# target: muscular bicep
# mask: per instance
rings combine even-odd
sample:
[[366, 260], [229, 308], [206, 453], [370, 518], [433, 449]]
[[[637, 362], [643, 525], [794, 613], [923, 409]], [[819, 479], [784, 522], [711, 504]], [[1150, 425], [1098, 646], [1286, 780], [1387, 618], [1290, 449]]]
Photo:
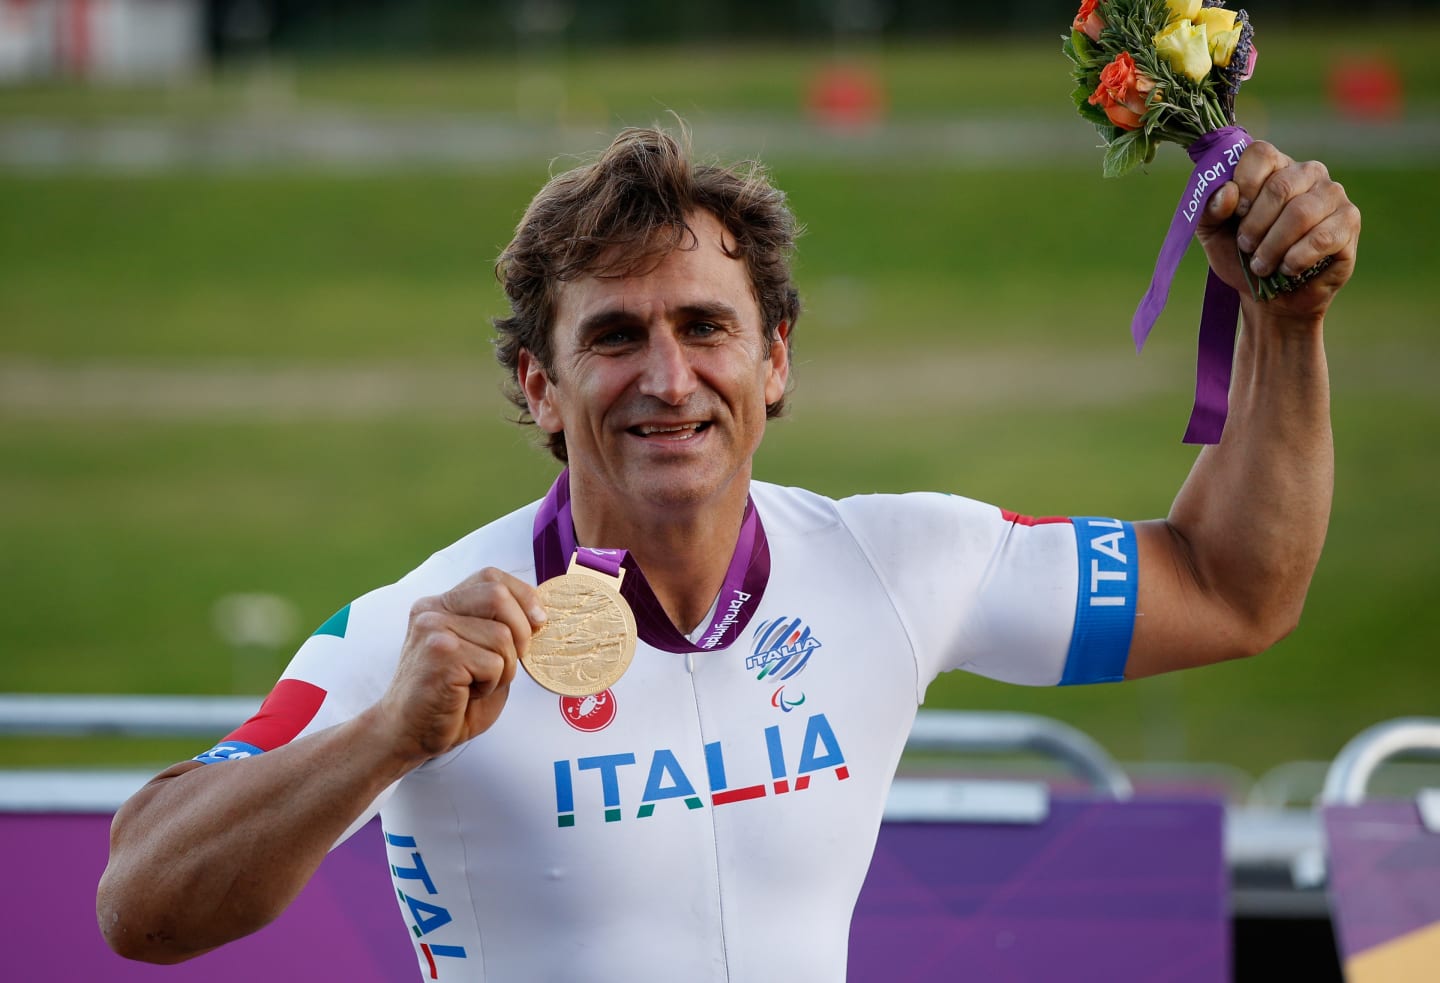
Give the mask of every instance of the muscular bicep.
[[1153, 520], [1134, 524], [1138, 544], [1140, 577], [1137, 592], [1137, 607], [1130, 652], [1124, 675], [1128, 680], [1170, 671], [1206, 665], [1251, 654], [1240, 617], [1200, 575], [1189, 544], [1176, 528], [1164, 520]]

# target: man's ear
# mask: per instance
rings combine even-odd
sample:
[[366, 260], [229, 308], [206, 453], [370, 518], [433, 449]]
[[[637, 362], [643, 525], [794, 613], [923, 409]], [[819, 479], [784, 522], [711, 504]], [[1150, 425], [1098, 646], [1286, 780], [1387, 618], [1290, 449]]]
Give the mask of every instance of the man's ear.
[[766, 406], [774, 406], [785, 394], [790, 364], [789, 355], [788, 336], [790, 332], [790, 325], [788, 321], [783, 321], [776, 327], [775, 336], [770, 343], [767, 372], [764, 395]]
[[518, 355], [517, 376], [521, 389], [525, 396], [530, 415], [540, 429], [551, 434], [560, 432], [564, 427], [554, 398], [553, 386], [544, 367], [528, 350], [522, 348]]

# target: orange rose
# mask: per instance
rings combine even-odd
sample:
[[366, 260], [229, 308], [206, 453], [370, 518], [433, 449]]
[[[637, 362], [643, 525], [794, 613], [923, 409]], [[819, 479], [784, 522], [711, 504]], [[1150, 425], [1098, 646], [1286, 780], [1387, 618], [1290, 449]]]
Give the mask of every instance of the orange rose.
[[1072, 29], [1083, 33], [1093, 41], [1099, 41], [1101, 30], [1105, 27], [1105, 23], [1097, 11], [1099, 0], [1083, 0], [1072, 24]]
[[1102, 70], [1097, 88], [1088, 99], [1089, 104], [1100, 106], [1113, 124], [1122, 129], [1131, 130], [1139, 129], [1149, 96], [1154, 88], [1154, 82], [1137, 71], [1133, 58], [1126, 52], [1120, 52], [1113, 61]]

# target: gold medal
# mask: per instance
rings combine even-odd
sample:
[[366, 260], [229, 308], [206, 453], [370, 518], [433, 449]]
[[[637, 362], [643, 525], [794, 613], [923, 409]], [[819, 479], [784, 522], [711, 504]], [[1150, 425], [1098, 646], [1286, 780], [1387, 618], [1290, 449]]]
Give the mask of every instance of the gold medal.
[[529, 648], [520, 660], [530, 675], [543, 687], [560, 695], [580, 697], [601, 693], [620, 679], [633, 658], [638, 636], [634, 615], [619, 592], [624, 570], [616, 578], [580, 565], [572, 558], [567, 572], [538, 586], [549, 619], [533, 634]]

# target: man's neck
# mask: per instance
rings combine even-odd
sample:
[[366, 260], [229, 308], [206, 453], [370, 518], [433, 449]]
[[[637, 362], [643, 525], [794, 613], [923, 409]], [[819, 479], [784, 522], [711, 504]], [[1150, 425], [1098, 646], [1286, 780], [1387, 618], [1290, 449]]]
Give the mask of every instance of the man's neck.
[[572, 486], [572, 512], [578, 545], [627, 549], [642, 571], [652, 591], [674, 625], [685, 635], [693, 631], [710, 610], [722, 586], [739, 538], [748, 492], [748, 480], [740, 485], [740, 494], [727, 497], [738, 499], [695, 508], [635, 509], [633, 514], [597, 508], [592, 515], [589, 499]]

